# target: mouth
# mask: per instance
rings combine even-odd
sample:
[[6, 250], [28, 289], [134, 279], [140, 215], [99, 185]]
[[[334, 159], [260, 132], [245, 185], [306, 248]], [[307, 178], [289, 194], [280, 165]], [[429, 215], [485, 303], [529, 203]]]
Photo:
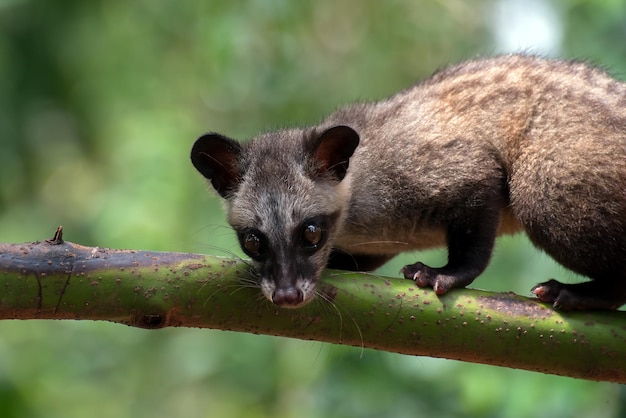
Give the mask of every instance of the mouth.
[[283, 309], [298, 309], [306, 305], [311, 301], [309, 300], [305, 301], [301, 302], [303, 303], [295, 304], [296, 305], [284, 304], [281, 305], [274, 303], [278, 306]]

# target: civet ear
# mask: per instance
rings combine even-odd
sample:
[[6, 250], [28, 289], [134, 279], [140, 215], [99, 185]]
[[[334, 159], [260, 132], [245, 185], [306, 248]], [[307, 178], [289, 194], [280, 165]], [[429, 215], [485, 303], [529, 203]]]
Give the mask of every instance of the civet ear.
[[359, 136], [355, 130], [347, 126], [336, 126], [328, 129], [321, 134], [314, 143], [314, 157], [317, 163], [318, 174], [330, 174], [339, 181], [343, 180], [349, 167], [349, 160], [359, 143]]
[[240, 144], [234, 140], [219, 134], [213, 133], [208, 133], [197, 139], [192, 148], [191, 155], [191, 160], [196, 169], [206, 178], [211, 181], [212, 185], [221, 197], [227, 197], [236, 187], [239, 181], [240, 177], [238, 162], [242, 149]]

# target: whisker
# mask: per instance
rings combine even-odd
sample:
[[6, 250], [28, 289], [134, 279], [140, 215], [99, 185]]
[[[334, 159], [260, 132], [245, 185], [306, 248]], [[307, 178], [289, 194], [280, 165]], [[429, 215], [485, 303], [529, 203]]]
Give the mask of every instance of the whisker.
[[[240, 290], [247, 288], [251, 288], [260, 289], [260, 284], [258, 278], [259, 276], [254, 267], [249, 261], [237, 257], [240, 261], [244, 263], [245, 268], [240, 272], [241, 274], [239, 278], [238, 283], [225, 285], [217, 289], [203, 302], [203, 306], [206, 306], [211, 299], [219, 292], [230, 290], [231, 291], [230, 295], [233, 295]], [[205, 281], [200, 288], [201, 289], [207, 284]]]
[[[317, 289], [316, 294], [319, 298], [320, 302], [323, 301], [332, 307], [337, 314], [339, 318], [340, 322], [340, 326], [339, 335], [340, 341], [343, 337], [343, 333], [344, 321], [342, 311], [346, 314], [354, 326], [359, 336], [361, 352], [360, 353], [360, 358], [363, 358], [365, 348], [363, 334], [358, 323], [352, 314], [347, 309], [337, 302], [336, 302], [335, 298], [331, 298], [331, 297], [321, 290]], [[341, 290], [347, 294], [349, 294], [348, 292]]]
[[393, 243], [408, 244], [408, 242], [404, 241], [390, 240], [380, 239], [372, 241], [365, 240], [363, 235], [357, 234], [345, 234], [341, 237], [352, 242], [357, 242], [353, 245], [359, 245], [371, 243]]
[[352, 244], [352, 246], [357, 246], [376, 245], [385, 244], [404, 245], [408, 247], [409, 243], [405, 241], [384, 240], [379, 240], [377, 241], [364, 241], [360, 243]]
[[234, 250], [230, 250], [225, 248], [210, 244], [202, 243], [198, 243], [194, 246], [203, 250], [210, 250], [210, 252], [216, 254], [214, 255], [219, 255], [226, 256], [243, 260]]
[[[226, 224], [209, 224], [197, 230], [194, 235], [201, 235], [203, 240], [207, 237], [210, 237], [212, 241], [222, 242], [223, 241], [234, 248], [238, 248], [236, 236], [232, 228]], [[208, 249], [216, 253], [239, 258], [238, 254], [232, 250], [208, 243], [205, 241], [196, 240], [194, 243], [194, 247], [201, 249]]]

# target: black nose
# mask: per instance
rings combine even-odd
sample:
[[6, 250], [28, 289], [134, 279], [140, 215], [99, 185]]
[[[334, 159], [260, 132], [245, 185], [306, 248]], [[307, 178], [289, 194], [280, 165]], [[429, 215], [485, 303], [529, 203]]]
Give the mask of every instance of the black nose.
[[294, 287], [284, 288], [279, 288], [275, 290], [272, 296], [272, 302], [280, 306], [295, 306], [301, 304], [303, 301], [303, 295], [302, 291]]

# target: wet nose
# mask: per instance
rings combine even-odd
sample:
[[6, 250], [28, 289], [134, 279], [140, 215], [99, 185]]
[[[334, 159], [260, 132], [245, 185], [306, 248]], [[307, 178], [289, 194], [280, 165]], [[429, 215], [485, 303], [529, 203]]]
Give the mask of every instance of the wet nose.
[[274, 292], [272, 296], [272, 302], [280, 306], [296, 306], [302, 303], [304, 298], [302, 291], [294, 287], [289, 287], [287, 288], [277, 288]]

